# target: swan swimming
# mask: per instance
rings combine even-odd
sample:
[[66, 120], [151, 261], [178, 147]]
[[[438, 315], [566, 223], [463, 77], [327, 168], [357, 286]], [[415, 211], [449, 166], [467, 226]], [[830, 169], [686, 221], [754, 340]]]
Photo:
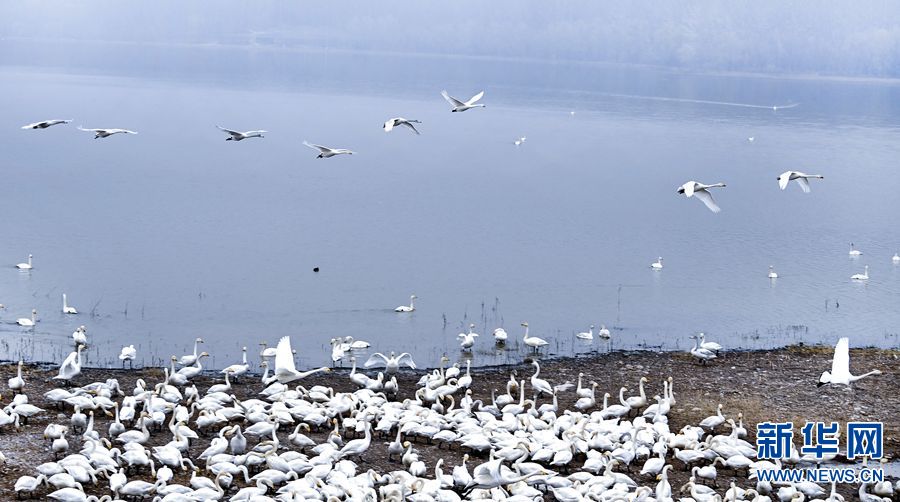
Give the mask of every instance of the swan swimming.
[[650, 269], [651, 268], [655, 270], [662, 270], [663, 268], [663, 258], [658, 256], [658, 260], [650, 265]]
[[535, 351], [544, 346], [549, 345], [549, 342], [541, 338], [537, 337], [529, 337], [529, 326], [527, 322], [520, 323], [525, 329], [524, 335], [523, 339], [525, 344], [530, 347]]
[[812, 175], [797, 171], [786, 171], [777, 178], [781, 190], [785, 190], [790, 181], [795, 180], [804, 193], [810, 193], [810, 187], [808, 181], [811, 178], [823, 179], [825, 177], [821, 175]]
[[493, 332], [493, 336], [497, 344], [498, 343], [503, 343], [508, 339], [508, 335], [504, 328], [496, 328]]
[[847, 254], [851, 257], [858, 257], [862, 255], [862, 252], [856, 249], [853, 243], [851, 241], [850, 246], [850, 250]]
[[396, 117], [388, 120], [384, 123], [383, 128], [385, 132], [390, 132], [394, 127], [398, 127], [402, 125], [407, 127], [412, 130], [415, 134], [419, 135], [420, 134], [413, 124], [414, 123], [422, 123], [418, 120], [411, 119], [407, 119], [400, 117]]
[[45, 129], [55, 125], [62, 124], [67, 124], [73, 121], [70, 119], [54, 119], [50, 120], [47, 120], [26, 125], [20, 128], [24, 130], [31, 129]]
[[900, 264], [900, 253], [895, 253], [895, 254], [892, 258], [892, 263], [896, 264]]
[[27, 262], [17, 264], [16, 267], [21, 270], [31, 270], [33, 267], [32, 258], [33, 260], [33, 255], [29, 253], [27, 260]]
[[34, 327], [36, 322], [36, 316], [37, 312], [36, 309], [32, 309], [31, 316], [30, 318], [19, 318], [15, 321], [19, 326], [28, 327]]
[[841, 337], [836, 345], [833, 358], [831, 371], [824, 371], [816, 385], [820, 387], [825, 384], [844, 385], [849, 386], [856, 381], [871, 375], [878, 375], [882, 373], [881, 371], [876, 369], [864, 374], [856, 376], [851, 374], [849, 368], [849, 339], [846, 337]]
[[106, 138], [113, 135], [118, 134], [130, 134], [134, 135], [138, 134], [138, 132], [125, 129], [117, 129], [113, 128], [109, 129], [97, 128], [91, 129], [78, 126], [78, 130], [95, 133], [94, 139], [102, 138]]
[[239, 141], [250, 138], [264, 138], [263, 134], [269, 132], [265, 130], [258, 130], [246, 131], [244, 132], [227, 129], [217, 125], [216, 127], [222, 131], [230, 135], [229, 137], [224, 140], [229, 141]]
[[414, 294], [410, 296], [410, 306], [403, 305], [399, 306], [394, 309], [395, 312], [413, 312], [415, 309], [414, 300], [418, 297]]
[[356, 152], [346, 149], [337, 149], [315, 144], [312, 144], [304, 140], [303, 144], [308, 147], [319, 151], [317, 158], [329, 158], [337, 155], [344, 154], [352, 155]]
[[864, 268], [864, 273], [860, 274], [855, 274], [851, 276], [851, 280], [862, 281], [866, 281], [869, 279], [868, 270], [868, 266], [867, 264]]
[[67, 296], [64, 292], [62, 295], [63, 305], [63, 310], [62, 308], [63, 313], [68, 314], [78, 314], [77, 310], [73, 307], [67, 304]]
[[770, 264], [769, 268], [768, 277], [770, 279], [776, 279], [778, 278], [778, 274], [774, 271], [774, 266]]
[[708, 209], [714, 213], [719, 213], [721, 210], [708, 190], [709, 188], [720, 187], [726, 187], [726, 184], [722, 183], [718, 183], [707, 185], [692, 180], [683, 184], [677, 189], [677, 193], [685, 195], [688, 198], [695, 197], [705, 204]]
[[590, 325], [589, 331], [587, 332], [581, 332], [576, 334], [576, 338], [582, 339], [585, 340], [593, 340], [593, 335], [594, 325]]
[[514, 141], [514, 145], [516, 146], [519, 146], [525, 142], [527, 138], [524, 136], [518, 138]]
[[452, 112], [462, 112], [477, 107], [485, 107], [485, 104], [475, 104], [485, 95], [483, 90], [465, 102], [463, 102], [449, 95], [446, 90], [442, 90], [441, 94], [452, 106]]

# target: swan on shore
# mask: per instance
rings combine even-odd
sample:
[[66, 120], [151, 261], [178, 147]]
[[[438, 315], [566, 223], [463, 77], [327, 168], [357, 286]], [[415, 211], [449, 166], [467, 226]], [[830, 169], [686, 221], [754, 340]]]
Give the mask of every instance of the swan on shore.
[[16, 267], [17, 268], [21, 270], [31, 270], [33, 267], [33, 255], [29, 253], [27, 260], [27, 262], [17, 264]]
[[459, 100], [449, 95], [446, 90], [442, 90], [441, 94], [448, 103], [450, 103], [452, 107], [451, 112], [463, 112], [472, 108], [479, 107], [485, 107], [485, 104], [475, 104], [485, 95], [483, 90], [465, 102]]
[[688, 198], [694, 197], [701, 201], [708, 209], [714, 213], [719, 213], [721, 210], [708, 190], [709, 188], [726, 187], [725, 183], [703, 184], [692, 180], [683, 184], [677, 189], [677, 193], [685, 195]]
[[414, 300], [418, 297], [414, 294], [410, 296], [410, 306], [403, 305], [399, 306], [394, 309], [395, 312], [413, 312], [415, 309]]
[[138, 132], [125, 129], [119, 129], [113, 128], [109, 129], [97, 128], [83, 128], [82, 126], [78, 126], [78, 130], [88, 132], [92, 132], [95, 134], [94, 139], [102, 138], [106, 138], [113, 135], [118, 134], [130, 134], [134, 135], [138, 134]]
[[396, 117], [388, 120], [384, 123], [383, 128], [385, 132], [390, 132], [394, 127], [398, 127], [402, 125], [407, 127], [413, 131], [417, 135], [421, 134], [415, 127], [412, 123], [422, 123], [418, 120], [411, 119], [407, 119], [400, 117]]
[[20, 127], [24, 130], [31, 129], [45, 129], [55, 125], [62, 124], [67, 124], [73, 121], [70, 119], [52, 119], [33, 123]]
[[198, 344], [205, 343], [203, 339], [199, 337], [195, 339], [194, 346], [193, 354], [189, 355], [185, 355], [180, 358], [179, 364], [183, 366], [188, 366], [194, 364], [198, 357]]
[[230, 135], [224, 141], [239, 141], [250, 138], [264, 138], [263, 134], [269, 132], [265, 130], [258, 130], [246, 131], [244, 132], [227, 129], [217, 125], [216, 127], [220, 130]]
[[344, 154], [352, 155], [356, 152], [346, 149], [336, 148], [332, 148], [320, 145], [314, 144], [304, 141], [303, 144], [308, 147], [319, 151], [317, 158], [329, 158], [337, 155]]
[[331, 368], [323, 367], [303, 372], [297, 370], [294, 361], [290, 341], [290, 337], [285, 336], [280, 339], [276, 350], [274, 379], [283, 384], [303, 378], [319, 372], [330, 372]]
[[62, 311], [66, 314], [78, 314], [77, 310], [73, 307], [68, 305], [67, 300], [67, 295], [64, 293], [62, 293], [63, 307]]
[[860, 375], [851, 375], [849, 367], [849, 338], [841, 337], [835, 347], [832, 363], [831, 371], [824, 371], [816, 384], [820, 387], [827, 384], [850, 386], [854, 382], [871, 375], [880, 375], [882, 372], [876, 369]]
[[804, 193], [810, 193], [810, 186], [808, 180], [812, 178], [821, 179], [825, 177], [821, 175], [812, 175], [797, 171], [786, 171], [777, 178], [781, 190], [785, 190], [790, 181], [796, 181]]
[[410, 354], [405, 352], [398, 356], [392, 351], [388, 357], [379, 352], [373, 353], [364, 365], [365, 368], [369, 368], [375, 366], [385, 366], [385, 373], [392, 374], [397, 372], [401, 363], [405, 363], [409, 368], [413, 369], [417, 368]]

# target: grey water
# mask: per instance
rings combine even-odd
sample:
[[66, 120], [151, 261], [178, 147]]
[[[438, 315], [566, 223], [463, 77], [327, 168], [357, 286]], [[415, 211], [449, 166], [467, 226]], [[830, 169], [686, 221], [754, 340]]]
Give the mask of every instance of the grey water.
[[[410, 352], [421, 367], [470, 357], [474, 366], [518, 362], [527, 355], [519, 323], [528, 321], [532, 335], [547, 339], [550, 356], [636, 348], [686, 350], [699, 330], [727, 348], [770, 348], [792, 343], [830, 343], [848, 335], [852, 346], [897, 347], [900, 328], [900, 269], [890, 259], [900, 249], [897, 162], [900, 88], [897, 82], [704, 74], [586, 63], [227, 47], [156, 46], [68, 47], [0, 40], [0, 170], [2, 174], [0, 263], [0, 359], [58, 362], [73, 348], [71, 333], [79, 324], [88, 327], [87, 365], [116, 366], [121, 346], [135, 344], [139, 365], [165, 364], [170, 356], [191, 353], [194, 337], [203, 337], [212, 369], [238, 362], [243, 345], [254, 363], [262, 342], [290, 335], [300, 368], [330, 364], [330, 338], [350, 336], [373, 343], [368, 352]], [[723, 211], [717, 215], [674, 191], [690, 179], [728, 184], [714, 194]], [[824, 174], [806, 195], [794, 184], [781, 192], [775, 178], [786, 169]], [[440, 90], [465, 99], [484, 88], [486, 108], [451, 114]], [[401, 128], [386, 135], [380, 124], [394, 115], [421, 120], [421, 137]], [[318, 160], [302, 140], [355, 150], [355, 155]], [[266, 129], [266, 138], [227, 143], [216, 125], [242, 130]], [[96, 140], [77, 126], [131, 128], [140, 134]], [[612, 340], [584, 343], [573, 336], [592, 324], [611, 328]], [[471, 322], [480, 336], [471, 355], [460, 351], [457, 336]], [[74, 119], [73, 123], [40, 131], [19, 130], [26, 123], [50, 118]], [[511, 335], [507, 346], [495, 348], [490, 332], [502, 325]], [[39, 321], [33, 331], [14, 324], [36, 307]], [[414, 314], [393, 313], [412, 293], [418, 296]], [[61, 313], [61, 293], [81, 312], [74, 316]], [[867, 265], [871, 279], [863, 284], [849, 279]], [[33, 253], [33, 271], [14, 268]], [[659, 255], [665, 259], [662, 272], [648, 268]], [[850, 241], [864, 254], [848, 258]], [[766, 278], [772, 264], [780, 278]]]

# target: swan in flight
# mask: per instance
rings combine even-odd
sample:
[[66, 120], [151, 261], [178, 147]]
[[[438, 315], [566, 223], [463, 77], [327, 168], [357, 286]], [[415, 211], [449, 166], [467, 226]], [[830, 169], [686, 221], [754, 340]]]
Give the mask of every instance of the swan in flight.
[[826, 384], [843, 385], [850, 386], [851, 383], [871, 375], [878, 375], [882, 372], [876, 369], [864, 374], [856, 376], [851, 374], [849, 368], [849, 339], [846, 337], [841, 337], [836, 345], [833, 358], [831, 371], [824, 371], [816, 385], [820, 387]]
[[329, 158], [338, 155], [343, 154], [353, 155], [356, 152], [346, 149], [337, 149], [315, 144], [312, 144], [304, 140], [303, 144], [307, 146], [320, 152], [317, 158]]
[[399, 306], [394, 309], [395, 312], [411, 312], [415, 311], [414, 300], [418, 297], [414, 294], [410, 296], [410, 306], [403, 305]]
[[28, 327], [34, 327], [36, 322], [36, 316], [37, 312], [36, 309], [32, 309], [31, 316], [30, 318], [19, 318], [15, 321], [19, 326]]
[[650, 265], [650, 269], [651, 268], [655, 270], [662, 270], [663, 268], [663, 258], [658, 256], [658, 260]]
[[296, 369], [293, 357], [293, 352], [291, 348], [290, 339], [287, 335], [280, 339], [276, 349], [274, 378], [279, 382], [283, 384], [303, 378], [319, 372], [329, 372], [332, 370], [327, 367], [322, 367], [305, 372], [301, 372]]
[[777, 178], [779, 186], [782, 190], [785, 190], [790, 181], [795, 180], [801, 188], [804, 193], [810, 193], [810, 187], [808, 181], [811, 178], [823, 179], [825, 177], [821, 175], [813, 175], [807, 174], [797, 171], [786, 171]]
[[768, 278], [771, 279], [776, 279], [778, 278], [778, 274], [774, 271], [774, 266], [770, 265], [769, 267]]
[[537, 337], [529, 337], [529, 326], [527, 322], [520, 323], [525, 329], [524, 336], [523, 340], [526, 345], [530, 347], [535, 351], [539, 350], [543, 346], [549, 345], [549, 342], [541, 338]]
[[475, 107], [485, 107], [485, 104], [475, 104], [485, 95], [483, 90], [465, 102], [463, 102], [449, 95], [446, 90], [442, 90], [441, 94], [452, 106], [452, 112], [462, 112]]
[[395, 117], [397, 118], [392, 118], [386, 121], [383, 126], [385, 132], [390, 132], [394, 127], [398, 127], [402, 125], [407, 127], [412, 130], [415, 134], [419, 135], [420, 134], [413, 124], [414, 123], [422, 123], [418, 120], [411, 119], [407, 119], [400, 117]]
[[867, 281], [869, 279], [868, 270], [868, 266], [867, 264], [864, 268], [864, 273], [860, 274], [855, 274], [851, 276], [851, 280], [863, 281]]
[[64, 292], [62, 295], [63, 303], [63, 313], [68, 314], [76, 314], [78, 313], [76, 309], [68, 304], [67, 301], [67, 296]]
[[589, 331], [587, 332], [581, 332], [576, 334], [576, 338], [582, 339], [585, 340], [593, 340], [593, 335], [594, 325], [591, 325]]
[[856, 249], [854, 245], [851, 241], [850, 246], [850, 250], [847, 254], [851, 257], [858, 257], [862, 255], [862, 252]]
[[122, 362], [123, 369], [126, 361], [128, 361], [130, 368], [133, 364], [133, 361], [136, 357], [136, 350], [133, 344], [128, 346], [123, 346], [120, 353], [119, 358]]
[[707, 185], [692, 180], [685, 183], [677, 189], [677, 193], [683, 194], [688, 198], [695, 197], [705, 204], [708, 209], [714, 213], [718, 213], [722, 210], [716, 203], [708, 189], [716, 187], [726, 187], [725, 183], [718, 183]]
[[242, 132], [228, 129], [222, 127], [218, 125], [216, 127], [222, 131], [230, 135], [231, 136], [225, 139], [227, 141], [239, 141], [250, 138], [264, 138], [263, 134], [269, 132], [265, 130], [255, 130]]
[[95, 128], [91, 129], [78, 126], [78, 130], [95, 133], [94, 139], [102, 138], [106, 138], [113, 135], [118, 134], [131, 134], [135, 135], [139, 133], [138, 132], [125, 129], [117, 129], [113, 128], [109, 129]]
[[21, 129], [45, 129], [55, 125], [62, 124], [67, 124], [73, 121], [70, 119], [53, 119], [29, 124], [21, 127]]
[[33, 269], [32, 258], [33, 260], [33, 255], [29, 253], [27, 260], [27, 262], [17, 264], [16, 267], [21, 270], [29, 270]]
[[416, 369], [416, 366], [410, 354], [404, 352], [398, 356], [392, 351], [389, 357], [379, 352], [373, 353], [364, 365], [365, 368], [369, 368], [375, 366], [385, 366], [385, 373], [388, 374], [396, 373], [399, 369], [400, 364], [404, 363], [412, 369]]

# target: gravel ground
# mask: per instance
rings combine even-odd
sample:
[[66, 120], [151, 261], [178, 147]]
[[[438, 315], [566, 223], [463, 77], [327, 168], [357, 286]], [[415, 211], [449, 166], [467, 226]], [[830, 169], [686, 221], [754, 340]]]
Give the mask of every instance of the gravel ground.
[[[900, 350], [851, 349], [851, 369], [855, 374], [878, 368], [885, 374], [861, 380], [851, 390], [828, 386], [817, 388], [816, 383], [821, 372], [831, 367], [832, 347], [790, 347], [776, 350], [727, 353], [709, 365], [700, 365], [687, 353], [617, 352], [597, 356], [550, 360], [542, 363], [542, 376], [554, 384], [577, 380], [579, 372], [585, 373], [585, 383], [597, 381], [598, 402], [605, 391], [615, 399], [621, 386], [629, 387], [628, 395], [636, 395], [639, 377], [646, 376], [650, 382], [645, 388], [649, 397], [661, 392], [662, 380], [673, 377], [676, 402], [669, 414], [671, 430], [677, 430], [713, 414], [721, 402], [725, 416], [735, 418], [742, 411], [751, 444], [754, 440], [755, 424], [762, 421], [793, 421], [796, 427], [795, 438], [800, 438], [799, 429], [805, 421], [836, 421], [842, 424], [852, 420], [885, 422], [884, 447], [888, 459], [897, 460], [900, 450]], [[43, 393], [57, 386], [49, 379], [57, 373], [54, 368], [25, 366], [24, 374], [29, 402], [48, 411], [34, 417], [17, 432], [9, 426], [0, 431], [0, 450], [8, 459], [0, 469], [0, 500], [14, 500], [13, 484], [20, 475], [35, 475], [35, 466], [53, 459], [49, 442], [42, 438], [43, 429], [51, 422], [67, 423], [71, 410], [58, 409], [43, 398]], [[512, 371], [516, 371], [519, 379], [528, 377], [533, 373], [531, 364], [473, 370], [473, 397], [489, 402], [492, 389], [503, 391]], [[163, 379], [163, 372], [158, 369], [85, 369], [75, 385], [116, 378], [125, 392], [130, 393], [139, 377], [151, 386]], [[359, 468], [384, 472], [402, 468], [402, 464], [387, 460], [386, 444], [391, 438], [376, 438]], [[438, 458], [445, 458], [444, 473], [460, 462], [464, 452], [419, 441], [415, 446], [431, 470]], [[345, 369], [330, 373], [315, 375], [300, 382], [307, 387], [318, 384], [334, 387], [335, 391], [354, 391]], [[252, 397], [263, 388], [258, 377], [246, 376], [234, 385], [234, 392], [241, 400]], [[425, 371], [420, 370], [400, 373], [400, 400], [411, 397], [416, 388], [414, 384]], [[750, 486], [739, 474], [725, 471], [720, 473], [719, 484], [722, 494], [733, 477], [739, 485]], [[669, 477], [676, 490], [690, 476], [674, 458], [675, 470]], [[222, 382], [218, 375], [206, 374], [194, 380], [202, 394], [211, 384]], [[5, 380], [15, 375], [15, 363], [0, 364], [0, 388], [6, 389]], [[571, 391], [559, 395], [559, 407], [573, 409], [575, 393]], [[203, 437], [190, 448], [190, 455], [195, 458], [208, 446], [210, 437]], [[96, 418], [95, 428], [105, 437], [111, 418], [101, 415]], [[152, 435], [148, 447], [164, 444], [172, 438], [167, 432]], [[70, 437], [70, 452], [80, 449], [81, 439], [79, 434]], [[100, 480], [101, 489], [95, 487], [87, 492], [99, 495], [108, 493], [106, 480]], [[313, 431], [308, 435], [318, 442], [324, 441], [328, 431]], [[292, 429], [280, 428], [279, 436], [284, 446]], [[856, 499], [854, 487], [843, 487], [848, 500]], [[175, 482], [187, 484], [189, 472], [176, 477]], [[584, 460], [576, 457], [573, 469]], [[5, 392], [2, 399], [7, 403], [10, 396]], [[475, 456], [474, 464], [486, 460]], [[642, 480], [652, 486], [655, 480]]]

